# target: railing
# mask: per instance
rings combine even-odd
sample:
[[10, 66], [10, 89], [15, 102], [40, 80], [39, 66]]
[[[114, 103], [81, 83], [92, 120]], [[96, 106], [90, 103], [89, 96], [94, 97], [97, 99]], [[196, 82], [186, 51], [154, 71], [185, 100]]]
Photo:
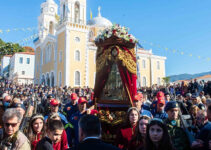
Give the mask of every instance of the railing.
[[62, 25], [64, 23], [68, 22], [78, 24], [84, 25], [85, 24], [85, 20], [72, 18], [68, 17], [64, 17], [66, 18], [61, 18], [58, 25]]

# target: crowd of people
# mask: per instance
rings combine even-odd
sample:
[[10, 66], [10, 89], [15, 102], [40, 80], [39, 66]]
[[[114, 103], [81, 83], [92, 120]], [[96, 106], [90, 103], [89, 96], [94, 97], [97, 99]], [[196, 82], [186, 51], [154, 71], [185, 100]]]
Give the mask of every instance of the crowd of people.
[[133, 98], [133, 103], [127, 111], [127, 117], [125, 117], [124, 123], [119, 124], [117, 129], [115, 141], [112, 142], [112, 146], [101, 141], [101, 124], [99, 118], [95, 116], [100, 115], [94, 105], [94, 94], [93, 89], [85, 87], [83, 88], [59, 87], [48, 87], [43, 84], [39, 85], [19, 85], [3, 79], [0, 83], [0, 150], [61, 150], [76, 149], [80, 150], [89, 149], [116, 150], [120, 149], [129, 150], [175, 150], [202, 149], [206, 150], [211, 149], [211, 81], [206, 82], [193, 80], [194, 82], [162, 86], [153, 85], [151, 88], [142, 88], [138, 89], [137, 93]]

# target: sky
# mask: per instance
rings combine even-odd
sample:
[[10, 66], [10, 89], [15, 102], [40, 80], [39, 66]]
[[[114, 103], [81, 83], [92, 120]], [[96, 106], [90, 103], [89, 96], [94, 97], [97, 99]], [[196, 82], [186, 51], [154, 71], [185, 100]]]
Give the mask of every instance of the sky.
[[[211, 0], [133, 0], [87, 0], [87, 20], [90, 20], [90, 8], [93, 14], [93, 17], [97, 16], [98, 10], [98, 6], [101, 6], [101, 12], [102, 16], [108, 19], [113, 23], [116, 23], [129, 28], [131, 33], [138, 39], [140, 44], [146, 49], [152, 49], [152, 52], [156, 55], [167, 57], [166, 62], [166, 75], [173, 75], [185, 73], [193, 74], [196, 73], [211, 71], [211, 8], [210, 10]], [[37, 19], [40, 14], [40, 4], [46, 0], [0, 0], [0, 30], [3, 30], [3, 33], [0, 33], [0, 38], [7, 42], [23, 42], [23, 39], [27, 38], [37, 33], [37, 26], [38, 22]], [[25, 45], [33, 46], [32, 40], [28, 40]], [[59, 0], [55, 0], [56, 3], [59, 3]], [[31, 28], [30, 32], [27, 28]], [[16, 31], [14, 29], [22, 29]], [[11, 31], [6, 32], [8, 29]]]

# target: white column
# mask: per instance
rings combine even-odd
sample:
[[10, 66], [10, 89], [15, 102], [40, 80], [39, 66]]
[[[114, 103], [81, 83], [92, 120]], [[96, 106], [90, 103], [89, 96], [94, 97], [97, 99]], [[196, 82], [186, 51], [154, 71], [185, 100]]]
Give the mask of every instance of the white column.
[[39, 73], [40, 71], [40, 80], [41, 78], [40, 83], [43, 83], [41, 82], [42, 80], [42, 72], [43, 58], [43, 51], [44, 47], [42, 46], [40, 46], [40, 57], [41, 55], [40, 60], [40, 65], [39, 69], [40, 67]]
[[85, 77], [86, 81], [85, 82], [85, 86], [89, 86], [89, 56], [88, 41], [88, 32], [86, 32], [86, 44], [85, 42], [86, 46], [85, 63]]
[[74, 12], [75, 8], [74, 10], [75, 4], [76, 3], [72, 3], [72, 15], [71, 19], [72, 21], [70, 22], [74, 22], [75, 14], [75, 10]]
[[150, 65], [151, 79], [151, 87], [154, 83], [153, 77], [154, 75], [153, 60], [151, 56], [150, 55]]
[[83, 20], [83, 7], [80, 3], [80, 13], [79, 22], [81, 25], [81, 20]]
[[58, 85], [57, 84], [57, 78], [58, 70], [57, 65], [57, 61], [58, 47], [58, 36], [56, 36], [56, 41], [54, 47], [54, 53], [57, 53], [53, 55], [57, 58], [54, 58], [54, 86]]
[[69, 42], [70, 38], [70, 30], [68, 29], [66, 29], [65, 36], [65, 54], [64, 58], [65, 56], [64, 67], [64, 82], [66, 86], [70, 86], [70, 46]]
[[67, 3], [67, 7], [69, 10], [70, 11], [66, 10], [69, 11], [67, 13], [67, 17], [68, 21], [71, 21], [71, 17], [72, 13], [71, 3], [69, 3], [71, 2]]

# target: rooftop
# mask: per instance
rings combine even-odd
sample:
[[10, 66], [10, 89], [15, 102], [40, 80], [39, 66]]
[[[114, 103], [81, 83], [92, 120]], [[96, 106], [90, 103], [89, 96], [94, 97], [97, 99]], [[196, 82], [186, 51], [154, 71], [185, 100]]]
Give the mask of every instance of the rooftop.
[[4, 55], [4, 57], [12, 57], [12, 55]]
[[207, 75], [206, 75], [199, 77], [195, 78], [197, 79], [204, 79], [211, 78], [211, 74]]
[[34, 52], [35, 51], [32, 47], [26, 46], [24, 47], [23, 47], [26, 51], [27, 52]]
[[35, 53], [33, 52], [18, 52], [14, 54], [24, 54], [31, 55], [35, 55]]

